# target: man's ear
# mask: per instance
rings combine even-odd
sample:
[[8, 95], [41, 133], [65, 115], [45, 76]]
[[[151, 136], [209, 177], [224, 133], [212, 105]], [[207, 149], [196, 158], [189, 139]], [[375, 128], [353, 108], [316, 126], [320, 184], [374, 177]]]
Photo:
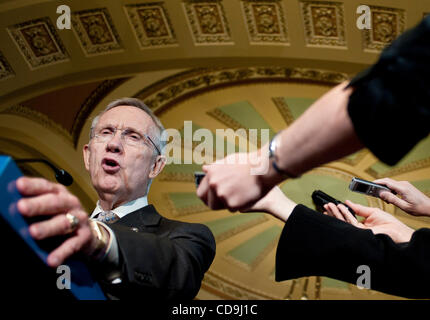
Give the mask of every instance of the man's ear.
[[89, 171], [89, 165], [90, 151], [89, 144], [85, 144], [83, 148], [83, 157], [86, 170]]
[[166, 162], [166, 158], [164, 155], [160, 155], [159, 157], [158, 155], [153, 165], [149, 174], [149, 178], [152, 179], [153, 179], [162, 171], [165, 166]]

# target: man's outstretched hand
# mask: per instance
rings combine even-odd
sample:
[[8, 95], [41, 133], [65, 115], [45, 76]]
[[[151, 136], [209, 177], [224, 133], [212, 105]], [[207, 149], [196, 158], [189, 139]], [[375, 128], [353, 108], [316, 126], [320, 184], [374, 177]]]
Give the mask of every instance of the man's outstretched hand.
[[[88, 250], [94, 240], [89, 223], [88, 214], [84, 211], [78, 198], [73, 195], [62, 185], [40, 178], [21, 177], [17, 180], [16, 185], [18, 190], [24, 198], [20, 199], [17, 204], [18, 209], [24, 217], [48, 216], [46, 221], [32, 223], [29, 228], [31, 236], [36, 240], [46, 239], [55, 236], [68, 235], [68, 238], [57, 248], [50, 253], [47, 259], [48, 264], [52, 267], [56, 267], [60, 265], [68, 258], [72, 255], [80, 251]], [[70, 220], [65, 216], [68, 213], [76, 217], [79, 221], [75, 229], [71, 231], [71, 225]]]

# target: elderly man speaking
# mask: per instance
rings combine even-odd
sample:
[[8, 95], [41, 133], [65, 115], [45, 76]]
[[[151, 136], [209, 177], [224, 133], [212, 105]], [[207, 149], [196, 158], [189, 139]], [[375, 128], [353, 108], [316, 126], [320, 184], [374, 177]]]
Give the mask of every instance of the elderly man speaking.
[[83, 152], [85, 167], [89, 172], [92, 183], [99, 196], [97, 206], [90, 217], [83, 209], [78, 199], [62, 186], [40, 178], [23, 177], [17, 180], [17, 189], [25, 197], [18, 202], [18, 208], [24, 217], [49, 216], [49, 219], [31, 224], [29, 229], [32, 237], [37, 240], [47, 239], [57, 236], [65, 236], [65, 240], [48, 255], [48, 264], [53, 267], [61, 265], [67, 258], [78, 253], [88, 261], [106, 295], [111, 299], [142, 298], [169, 300], [194, 298], [200, 287], [203, 276], [212, 263], [215, 253], [215, 242], [211, 231], [204, 225], [186, 223], [167, 219], [158, 214], [154, 207], [147, 202], [147, 195], [151, 182], [164, 168], [165, 158], [162, 154], [161, 134], [164, 129], [161, 123], [147, 106], [139, 100], [131, 98], [123, 98], [110, 103], [104, 111], [93, 120], [89, 143], [84, 146]]

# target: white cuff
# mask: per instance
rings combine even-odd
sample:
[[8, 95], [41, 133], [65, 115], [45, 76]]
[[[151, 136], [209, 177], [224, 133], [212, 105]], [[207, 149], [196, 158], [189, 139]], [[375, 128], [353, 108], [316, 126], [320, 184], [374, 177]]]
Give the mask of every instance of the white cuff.
[[109, 241], [105, 254], [101, 257], [99, 261], [101, 262], [105, 262], [117, 266], [119, 265], [119, 256], [117, 240], [115, 235], [111, 228], [108, 227], [108, 225], [102, 222], [98, 221], [95, 221], [104, 228], [109, 234]]

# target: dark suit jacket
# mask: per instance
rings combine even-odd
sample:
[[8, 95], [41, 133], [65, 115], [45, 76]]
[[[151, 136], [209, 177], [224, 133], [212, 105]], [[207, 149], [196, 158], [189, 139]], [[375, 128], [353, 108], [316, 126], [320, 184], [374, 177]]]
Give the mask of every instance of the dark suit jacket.
[[[150, 300], [188, 300], [194, 298], [199, 290], [204, 274], [210, 266], [215, 256], [215, 240], [209, 228], [201, 224], [188, 223], [166, 219], [159, 214], [151, 204], [127, 215], [109, 226], [114, 232], [118, 243], [120, 256], [120, 267], [118, 274], [122, 282], [118, 284], [113, 284], [104, 277], [100, 277], [99, 282], [109, 298]], [[94, 274], [101, 274], [101, 266], [93, 266]]]
[[430, 229], [420, 229], [414, 232], [410, 242], [399, 244], [394, 243], [389, 236], [381, 234], [376, 235], [370, 230], [361, 229], [339, 220], [312, 210], [302, 205], [297, 205], [286, 223], [281, 235], [277, 249], [276, 258], [276, 282], [306, 276], [325, 276], [355, 284], [362, 273], [357, 273], [357, 268], [361, 265], [366, 265], [370, 267], [371, 275], [370, 285], [371, 289], [395, 295], [411, 298], [430, 298]]

